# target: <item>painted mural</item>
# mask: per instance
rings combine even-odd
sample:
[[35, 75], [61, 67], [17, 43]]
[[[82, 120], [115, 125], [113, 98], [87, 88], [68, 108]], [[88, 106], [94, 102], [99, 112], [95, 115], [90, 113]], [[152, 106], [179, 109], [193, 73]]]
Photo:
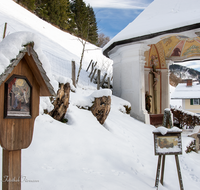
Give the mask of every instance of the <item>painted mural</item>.
[[145, 53], [145, 68], [152, 68], [152, 65], [155, 64], [157, 70], [158, 69], [164, 69], [168, 68], [166, 66], [165, 55], [162, 44], [161, 43], [160, 41], [159, 43], [150, 45], [150, 50], [146, 52]]
[[193, 38], [189, 38], [185, 36], [181, 36], [177, 35], [178, 36], [170, 36], [166, 38], [161, 41], [165, 55], [166, 59], [177, 60], [182, 60], [187, 59], [193, 57], [200, 57], [200, 38], [198, 37]]

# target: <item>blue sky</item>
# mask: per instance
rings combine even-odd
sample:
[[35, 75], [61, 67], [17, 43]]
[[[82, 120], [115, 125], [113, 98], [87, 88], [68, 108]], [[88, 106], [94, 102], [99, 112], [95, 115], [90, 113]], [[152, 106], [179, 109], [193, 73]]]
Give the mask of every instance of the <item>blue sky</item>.
[[153, 1], [154, 0], [99, 0], [84, 0], [85, 4], [89, 4], [92, 6], [95, 13], [98, 27], [99, 31], [99, 33], [103, 33], [111, 38], [112, 38], [128, 25], [131, 22]]
[[94, 8], [95, 14], [96, 12], [96, 17], [99, 31], [97, 32], [102, 33], [103, 33], [111, 38], [115, 36], [117, 34], [123, 29], [139, 15], [143, 10], [137, 9], [139, 10], [127, 9], [122, 9], [104, 8]]

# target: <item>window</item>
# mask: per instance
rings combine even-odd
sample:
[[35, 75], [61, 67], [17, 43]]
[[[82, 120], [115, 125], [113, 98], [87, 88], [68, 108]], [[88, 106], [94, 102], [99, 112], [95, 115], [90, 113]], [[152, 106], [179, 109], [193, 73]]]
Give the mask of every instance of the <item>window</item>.
[[194, 98], [196, 99], [190, 99], [190, 105], [200, 105], [200, 99]]

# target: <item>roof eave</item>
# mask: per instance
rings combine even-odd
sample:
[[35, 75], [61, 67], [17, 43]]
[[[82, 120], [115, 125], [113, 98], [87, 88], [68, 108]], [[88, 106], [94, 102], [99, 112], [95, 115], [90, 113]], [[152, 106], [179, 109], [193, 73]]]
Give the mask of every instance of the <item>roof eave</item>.
[[126, 44], [130, 43], [137, 42], [150, 39], [163, 35], [173, 33], [177, 33], [184, 32], [200, 28], [200, 23], [198, 23], [194, 24], [185, 26], [172, 29], [168, 30], [155, 33], [145, 35], [132, 38], [131, 38], [124, 40], [118, 41], [113, 43], [104, 50], [103, 53], [106, 57], [110, 57], [108, 55], [108, 52], [112, 50], [113, 48], [117, 46]]

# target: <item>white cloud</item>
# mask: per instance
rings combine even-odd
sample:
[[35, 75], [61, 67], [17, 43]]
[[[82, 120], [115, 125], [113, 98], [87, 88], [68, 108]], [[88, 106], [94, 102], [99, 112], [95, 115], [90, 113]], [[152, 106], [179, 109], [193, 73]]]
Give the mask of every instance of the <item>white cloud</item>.
[[85, 0], [83, 1], [87, 4], [89, 4], [94, 8], [110, 8], [127, 9], [143, 9], [147, 7], [150, 2], [154, 1], [152, 0]]

